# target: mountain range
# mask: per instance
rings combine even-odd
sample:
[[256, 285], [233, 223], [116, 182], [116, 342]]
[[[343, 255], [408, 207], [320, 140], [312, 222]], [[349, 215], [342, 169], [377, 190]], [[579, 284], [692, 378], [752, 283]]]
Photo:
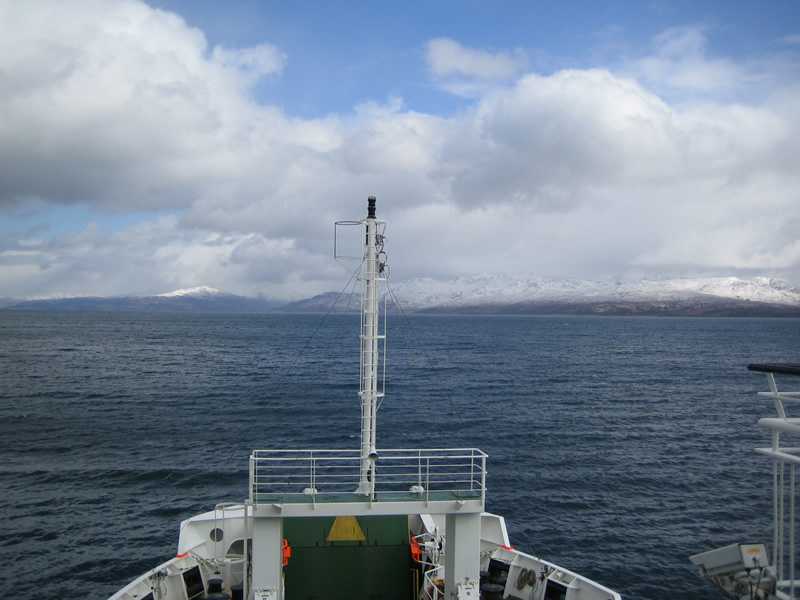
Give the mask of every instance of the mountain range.
[[[730, 277], [659, 279], [646, 279], [634, 282], [539, 278], [519, 278], [497, 275], [481, 275], [444, 280], [421, 278], [394, 284], [389, 299], [390, 309], [395, 310], [397, 302], [402, 310], [410, 312], [439, 313], [555, 314], [773, 316], [800, 316], [800, 290], [781, 279], [762, 277], [746, 278]], [[24, 310], [176, 312], [254, 313], [277, 312], [357, 312], [361, 306], [358, 294], [340, 295], [330, 292], [291, 302], [235, 295], [210, 287], [202, 286], [150, 296], [88, 297], [55, 298], [19, 301], [4, 298], [5, 310]]]
[[263, 298], [247, 297], [228, 293], [206, 286], [194, 287], [152, 296], [79, 297], [51, 298], [20, 301], [6, 305], [5, 310], [48, 311], [52, 310], [63, 311], [141, 312], [161, 312], [166, 313], [179, 312], [218, 313], [257, 313], [270, 312], [286, 303]]

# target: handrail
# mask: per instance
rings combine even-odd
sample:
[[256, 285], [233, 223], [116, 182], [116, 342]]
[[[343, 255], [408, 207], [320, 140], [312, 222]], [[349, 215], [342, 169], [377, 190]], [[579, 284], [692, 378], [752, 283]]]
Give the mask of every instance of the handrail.
[[[308, 449], [256, 449], [251, 452], [254, 454], [264, 453], [273, 454], [304, 453], [327, 454], [336, 453], [361, 455], [359, 449], [320, 449], [310, 448]], [[422, 452], [426, 453], [443, 452], [473, 452], [478, 455], [486, 457], [489, 456], [477, 447], [465, 447], [461, 448], [421, 448], [389, 449], [379, 449], [379, 454], [407, 452], [417, 453]]]
[[359, 495], [373, 500], [392, 499], [423, 500], [427, 502], [431, 499], [484, 499], [487, 454], [476, 448], [433, 449], [379, 449], [373, 472], [374, 484], [366, 495], [360, 484], [362, 458], [358, 450], [344, 449], [299, 449], [253, 450], [250, 459], [250, 501], [257, 504], [261, 501], [275, 502], [277, 497], [289, 501], [310, 497], [313, 502], [318, 496], [326, 498], [345, 495], [342, 501], [353, 501], [357, 489], [362, 490]]
[[789, 416], [786, 411], [786, 404], [795, 405], [800, 401], [799, 393], [795, 391], [782, 391], [778, 389], [776, 374], [785, 375], [800, 375], [800, 364], [752, 364], [747, 367], [751, 371], [765, 373], [769, 392], [758, 392], [758, 396], [772, 398], [777, 416], [761, 418], [757, 423], [771, 432], [771, 447], [754, 448], [756, 452], [771, 458], [773, 465], [773, 548], [772, 564], [779, 587], [784, 581], [789, 594], [776, 589], [775, 597], [796, 599], [795, 567], [797, 554], [795, 541], [796, 519], [796, 509], [795, 505], [797, 470], [800, 463], [799, 448], [781, 445], [783, 435], [790, 436], [800, 434], [800, 418]]
[[440, 593], [438, 588], [433, 581], [433, 574], [444, 570], [444, 566], [440, 566], [424, 571], [423, 576], [423, 592], [428, 600], [439, 600], [440, 596]]

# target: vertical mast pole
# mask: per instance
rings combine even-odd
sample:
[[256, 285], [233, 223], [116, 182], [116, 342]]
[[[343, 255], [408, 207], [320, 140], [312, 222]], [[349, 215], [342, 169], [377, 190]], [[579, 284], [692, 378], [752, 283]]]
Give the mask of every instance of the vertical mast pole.
[[377, 396], [379, 297], [378, 283], [379, 273], [377, 242], [376, 198], [368, 197], [368, 213], [366, 221], [365, 258], [362, 270], [364, 284], [362, 300], [361, 333], [361, 380], [360, 385], [361, 407], [361, 444], [360, 455], [361, 461], [358, 493], [371, 494], [374, 488], [374, 463], [377, 458], [376, 445], [376, 410]]

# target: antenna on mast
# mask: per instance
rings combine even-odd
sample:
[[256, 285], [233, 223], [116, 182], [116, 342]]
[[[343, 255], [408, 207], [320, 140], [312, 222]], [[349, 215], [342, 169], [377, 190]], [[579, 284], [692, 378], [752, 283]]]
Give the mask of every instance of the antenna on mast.
[[361, 428], [360, 473], [357, 493], [373, 496], [378, 455], [376, 445], [376, 422], [378, 399], [384, 397], [385, 362], [382, 362], [383, 372], [379, 386], [379, 366], [381, 362], [379, 343], [383, 343], [385, 352], [385, 320], [382, 334], [380, 326], [380, 296], [379, 283], [386, 280], [385, 271], [386, 264], [383, 249], [384, 239], [383, 232], [385, 223], [376, 219], [376, 197], [369, 196], [367, 216], [363, 222], [366, 230], [365, 242], [360, 279], [363, 283], [360, 337], [360, 377], [359, 394], [361, 402]]

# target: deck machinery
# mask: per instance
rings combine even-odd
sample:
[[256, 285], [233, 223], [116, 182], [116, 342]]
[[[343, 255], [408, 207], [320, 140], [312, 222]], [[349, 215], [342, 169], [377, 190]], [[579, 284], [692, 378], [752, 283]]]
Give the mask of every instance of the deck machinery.
[[503, 517], [485, 512], [487, 455], [477, 448], [379, 449], [377, 445], [377, 414], [384, 395], [385, 367], [382, 357], [386, 339], [386, 294], [380, 291], [388, 276], [384, 240], [385, 224], [377, 219], [375, 198], [370, 197], [366, 219], [341, 223], [363, 227], [363, 253], [360, 259], [361, 304], [359, 397], [361, 434], [359, 449], [284, 449], [252, 451], [249, 461], [249, 496], [242, 504], [218, 504], [215, 509], [182, 522], [176, 557], [148, 571], [113, 595], [110, 600], [444, 600], [497, 600], [504, 597], [520, 600], [620, 600], [619, 594], [573, 572], [511, 547]]

